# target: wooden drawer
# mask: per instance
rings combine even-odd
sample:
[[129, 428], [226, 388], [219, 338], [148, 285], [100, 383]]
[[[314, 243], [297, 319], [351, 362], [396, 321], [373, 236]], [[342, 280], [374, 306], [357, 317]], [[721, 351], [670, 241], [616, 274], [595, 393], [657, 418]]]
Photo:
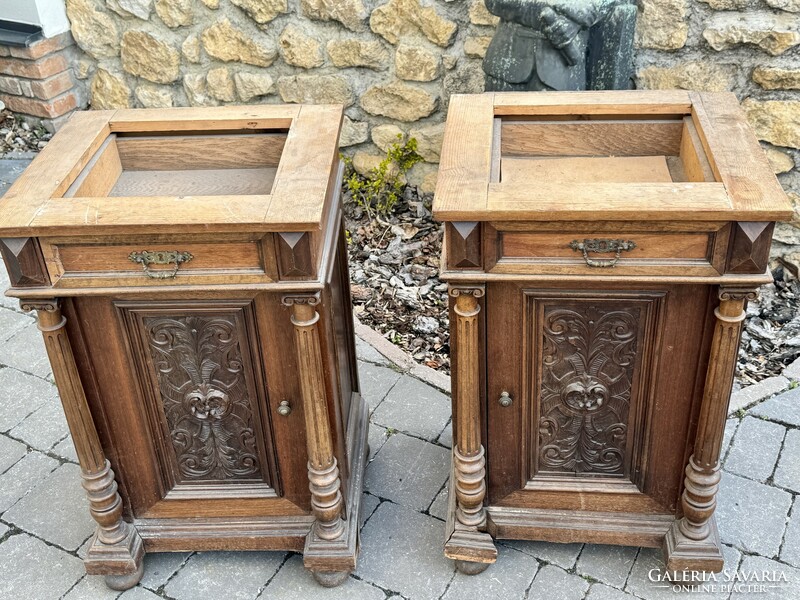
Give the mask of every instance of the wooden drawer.
[[41, 239], [42, 250], [53, 285], [59, 287], [151, 286], [155, 285], [260, 283], [273, 281], [274, 257], [272, 234], [236, 234], [227, 236], [217, 236], [213, 241], [192, 236], [154, 236], [134, 239], [128, 238], [89, 240], [77, 238], [58, 238]]
[[494, 273], [581, 274], [585, 275], [619, 273], [634, 275], [662, 275], [717, 276], [723, 272], [730, 227], [724, 223], [666, 224], [601, 223], [581, 224], [491, 223], [484, 226], [485, 271]]

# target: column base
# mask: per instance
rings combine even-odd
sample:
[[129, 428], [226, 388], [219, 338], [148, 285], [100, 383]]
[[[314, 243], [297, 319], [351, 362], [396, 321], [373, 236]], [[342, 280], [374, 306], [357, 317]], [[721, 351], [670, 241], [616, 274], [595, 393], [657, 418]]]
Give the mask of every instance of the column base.
[[367, 454], [368, 422], [368, 408], [365, 400], [358, 394], [354, 393], [351, 400], [353, 404], [349, 421], [348, 434], [353, 436], [352, 444], [348, 443], [348, 452], [350, 460], [350, 477], [345, 506], [344, 532], [335, 540], [325, 540], [316, 535], [314, 526], [307, 536], [303, 553], [304, 566], [311, 572], [317, 582], [324, 587], [335, 587], [344, 581], [351, 572], [355, 570], [360, 546], [359, 529], [362, 493]]
[[143, 569], [144, 549], [142, 541], [134, 526], [127, 524], [128, 534], [120, 543], [112, 545], [105, 544], [98, 539], [97, 533], [93, 536], [84, 561], [86, 572], [93, 575], [106, 575], [106, 583], [111, 589], [120, 590], [128, 589], [136, 585], [142, 577]]
[[665, 565], [668, 571], [687, 571], [720, 572], [724, 566], [724, 560], [721, 550], [720, 542], [715, 519], [713, 515], [709, 521], [710, 533], [704, 540], [693, 540], [683, 535], [679, 528], [679, 520], [675, 521], [666, 534], [662, 547]]

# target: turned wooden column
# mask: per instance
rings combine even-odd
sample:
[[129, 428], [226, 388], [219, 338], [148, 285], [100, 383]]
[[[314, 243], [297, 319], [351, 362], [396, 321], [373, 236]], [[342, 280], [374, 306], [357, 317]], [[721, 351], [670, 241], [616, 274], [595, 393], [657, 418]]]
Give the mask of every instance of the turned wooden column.
[[721, 478], [720, 459], [722, 441], [737, 359], [747, 300], [757, 298], [757, 290], [721, 287], [719, 291], [720, 304], [714, 311], [716, 320], [693, 452], [685, 470], [684, 489], [681, 499], [683, 516], [668, 536], [667, 563], [668, 569], [719, 570], [723, 567], [716, 528], [712, 519], [716, 506], [716, 496]]
[[319, 314], [314, 307], [320, 302], [319, 294], [299, 296], [285, 296], [282, 302], [292, 308], [291, 321], [294, 327], [295, 344], [304, 410], [308, 457], [308, 474], [312, 509], [315, 516], [315, 534], [323, 540], [333, 540], [341, 537], [346, 532], [342, 517], [343, 503], [339, 470], [334, 451], [332, 434], [329, 420], [323, 375], [324, 371], [319, 332]]
[[479, 527], [485, 524], [486, 515], [483, 503], [486, 492], [485, 450], [481, 442], [479, 347], [479, 315], [481, 308], [477, 299], [485, 294], [482, 286], [469, 287], [451, 287], [449, 293], [455, 300], [454, 312], [456, 316], [455, 331], [457, 337], [458, 355], [455, 376], [457, 380], [455, 404], [457, 408], [456, 442], [453, 451], [457, 505], [456, 515], [459, 522], [467, 527]]
[[98, 524], [96, 540], [89, 549], [85, 563], [88, 573], [122, 576], [107, 582], [116, 589], [126, 589], [136, 584], [141, 577], [141, 566], [143, 555], [142, 543], [135, 529], [122, 519], [122, 501], [118, 491], [114, 473], [104, 454], [83, 388], [69, 339], [65, 328], [66, 320], [61, 311], [58, 300], [21, 301], [24, 310], [37, 310], [38, 326], [42, 333], [55, 380], [81, 468], [83, 486], [88, 496], [91, 515]]

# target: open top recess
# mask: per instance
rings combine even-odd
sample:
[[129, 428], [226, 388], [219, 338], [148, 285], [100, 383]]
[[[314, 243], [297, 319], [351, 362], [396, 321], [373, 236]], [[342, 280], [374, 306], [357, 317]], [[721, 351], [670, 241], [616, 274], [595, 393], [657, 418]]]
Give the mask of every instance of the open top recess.
[[672, 91], [601, 92], [493, 93], [452, 97], [450, 106], [434, 206], [435, 217], [447, 221], [506, 220], [550, 221], [585, 219], [624, 220], [775, 220], [789, 217], [791, 208], [732, 94], [714, 94]]
[[95, 111], [76, 113], [62, 129], [68, 134], [55, 137], [0, 202], [0, 231], [4, 236], [45, 234], [57, 228], [59, 235], [178, 232], [299, 231], [319, 229], [338, 165], [338, 140], [342, 106], [261, 105], [159, 110]]

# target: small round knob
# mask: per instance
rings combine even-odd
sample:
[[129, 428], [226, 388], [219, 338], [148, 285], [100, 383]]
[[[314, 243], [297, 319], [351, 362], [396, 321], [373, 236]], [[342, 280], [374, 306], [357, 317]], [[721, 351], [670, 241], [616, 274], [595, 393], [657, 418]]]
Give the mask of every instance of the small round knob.
[[277, 412], [282, 416], [288, 416], [292, 410], [287, 399], [280, 402]]
[[503, 391], [499, 398], [499, 404], [503, 407], [507, 407], [511, 405], [513, 401], [511, 397], [507, 391]]

